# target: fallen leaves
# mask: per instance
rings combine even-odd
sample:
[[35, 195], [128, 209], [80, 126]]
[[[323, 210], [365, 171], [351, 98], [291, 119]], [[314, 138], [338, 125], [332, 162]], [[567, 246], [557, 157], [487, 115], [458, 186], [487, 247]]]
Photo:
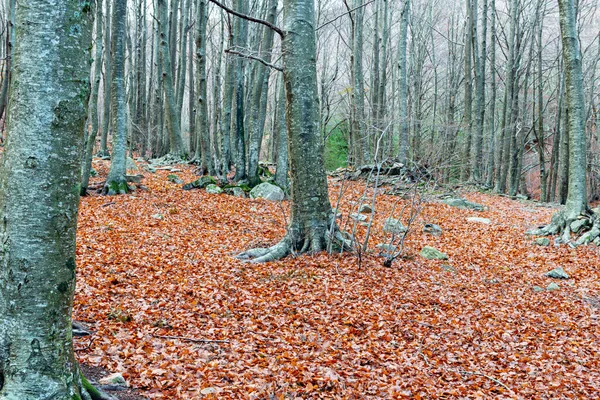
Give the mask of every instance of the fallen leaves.
[[[326, 398], [538, 398], [550, 393], [557, 398], [594, 398], [600, 390], [600, 331], [598, 324], [600, 285], [597, 247], [574, 249], [534, 246], [524, 232], [529, 226], [547, 223], [554, 209], [535, 208], [535, 213], [517, 201], [480, 194], [467, 194], [468, 199], [487, 206], [484, 212], [461, 210], [437, 203], [428, 204], [407, 240], [408, 258], [395, 261], [391, 269], [383, 267], [375, 245], [387, 240], [383, 228], [397, 198], [379, 195], [368, 250], [359, 269], [354, 254], [292, 257], [262, 265], [243, 264], [233, 256], [246, 248], [275, 244], [285, 232], [285, 217], [276, 203], [206, 193], [202, 190], [185, 191], [167, 179], [168, 170], [144, 175], [148, 190], [109, 199], [95, 196], [82, 199], [78, 243], [78, 280], [74, 317], [89, 324], [97, 333], [88, 350], [77, 352], [81, 360], [117, 372], [124, 372], [133, 386], [142, 387], [149, 398], [179, 399]], [[533, 292], [533, 285], [545, 286], [551, 281], [542, 273], [561, 265], [572, 277], [556, 292]], [[364, 188], [353, 182], [338, 207], [344, 218], [354, 211]], [[417, 253], [428, 244], [449, 255], [448, 261], [424, 260]], [[423, 222], [441, 225], [443, 233], [439, 238], [422, 233]], [[466, 218], [474, 215], [491, 220], [491, 225], [469, 223]], [[177, 174], [185, 182], [195, 179], [189, 168]], [[331, 182], [332, 197], [339, 193], [339, 183]], [[358, 226], [358, 235], [364, 235], [366, 227]]]

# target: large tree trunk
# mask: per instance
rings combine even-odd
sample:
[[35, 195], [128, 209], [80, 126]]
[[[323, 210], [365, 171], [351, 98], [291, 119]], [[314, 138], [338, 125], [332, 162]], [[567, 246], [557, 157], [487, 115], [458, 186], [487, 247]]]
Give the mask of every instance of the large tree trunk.
[[195, 155], [194, 158], [200, 162], [202, 170], [206, 171], [211, 175], [215, 174], [210, 152], [210, 137], [208, 118], [208, 97], [207, 84], [206, 61], [206, 49], [207, 39], [206, 35], [207, 15], [207, 0], [199, 0], [197, 8], [196, 21], [197, 26], [196, 35], [196, 56], [197, 94], [198, 98], [196, 118], [196, 126], [198, 130]]
[[[234, 140], [235, 146], [235, 166], [236, 170], [234, 180], [238, 181], [246, 179], [246, 161], [245, 128], [244, 120], [245, 108], [244, 104], [245, 96], [245, 62], [243, 58], [239, 57], [235, 62], [235, 136]], [[235, 28], [235, 43], [240, 50], [246, 48], [248, 29], [248, 24], [245, 19], [237, 18]], [[248, 7], [247, 1], [243, 0], [237, 0], [236, 5], [236, 10], [246, 15]]]
[[16, 40], [8, 112], [8, 135], [0, 176], [0, 204], [3, 220], [0, 230], [2, 249], [0, 253], [0, 398], [8, 400], [77, 399], [82, 398], [81, 380], [72, 345], [71, 316], [75, 283], [75, 244], [81, 165], [82, 135], [90, 90], [89, 71], [93, 9], [77, 0], [49, 1], [29, 0], [20, 3], [16, 11]]
[[[565, 71], [565, 89], [567, 110], [566, 121], [568, 128], [569, 175], [568, 180], [568, 192], [565, 209], [555, 214], [550, 224], [543, 228], [529, 232], [535, 234], [553, 234], [562, 232], [562, 242], [570, 242], [570, 223], [588, 211], [586, 180], [586, 147], [584, 98], [581, 53], [576, 26], [576, 10], [573, 0], [559, 0], [560, 25]], [[589, 224], [592, 228], [578, 239], [575, 245], [588, 243], [600, 235], [600, 221], [596, 215], [592, 215]]]
[[103, 35], [102, 12], [102, 0], [97, 0], [95, 9], [96, 11], [95, 22], [96, 26], [95, 45], [94, 70], [89, 107], [90, 107], [91, 123], [91, 131], [88, 135], [85, 145], [83, 165], [82, 167], [81, 192], [82, 196], [86, 195], [89, 182], [94, 147], [96, 140], [99, 123], [98, 118], [98, 93], [99, 89], [102, 65], [102, 45]]
[[104, 28], [105, 29], [104, 42], [104, 55], [103, 59], [104, 63], [104, 76], [103, 99], [102, 126], [100, 151], [97, 155], [104, 157], [109, 156], [108, 145], [108, 137], [110, 126], [111, 85], [112, 81], [111, 75], [112, 71], [111, 62], [112, 55], [111, 54], [111, 13], [112, 1], [107, 1], [106, 6], [106, 12]]
[[[319, 130], [317, 77], [316, 72], [316, 47], [314, 29], [314, 0], [284, 0], [284, 36], [282, 44], [289, 148], [291, 175], [291, 221], [286, 235], [282, 241], [269, 249], [253, 249], [241, 254], [239, 258], [252, 258], [254, 262], [263, 262], [284, 257], [293, 251], [306, 252], [317, 252], [327, 249], [333, 241], [339, 244], [343, 239], [334, 222], [328, 194], [328, 188], [323, 159], [322, 139]], [[329, 232], [333, 226], [333, 238]]]
[[105, 185], [102, 192], [109, 195], [123, 194], [128, 192], [128, 187], [126, 179], [126, 146], [128, 126], [127, 111], [127, 100], [125, 78], [125, 60], [127, 5], [127, 0], [114, 0], [112, 22], [111, 44], [112, 52], [112, 63], [113, 69], [112, 73], [111, 98], [112, 110], [111, 110], [113, 130], [113, 150], [110, 170]]
[[164, 92], [166, 109], [166, 121], [169, 138], [169, 151], [173, 157], [180, 158], [186, 156], [181, 134], [180, 119], [180, 110], [175, 98], [173, 77], [172, 56], [169, 44], [166, 0], [157, 0], [159, 17], [160, 47], [160, 55], [162, 63], [162, 84]]
[[408, 22], [410, 10], [410, 0], [405, 0], [401, 14], [399, 41], [398, 52], [398, 87], [399, 91], [398, 106], [398, 117], [400, 143], [399, 144], [399, 158], [402, 163], [406, 163], [408, 159], [409, 143], [408, 133], [409, 129], [408, 114], [408, 94], [407, 71], [407, 49], [408, 27]]
[[567, 119], [569, 138], [569, 183], [565, 214], [567, 220], [575, 218], [587, 209], [586, 166], [585, 106], [584, 98], [581, 53], [576, 26], [576, 12], [573, 0], [559, 0], [560, 21], [563, 50], [563, 57], [565, 68], [565, 91], [568, 110]]
[[[250, 186], [254, 186], [261, 183], [259, 175], [259, 159], [266, 119], [267, 98], [269, 86], [269, 79], [270, 71], [268, 67], [260, 63], [256, 66], [257, 70], [255, 83], [252, 94], [251, 128], [249, 144], [248, 171], [248, 177]], [[274, 37], [274, 31], [270, 29], [266, 28], [263, 35], [261, 52], [264, 56], [263, 59], [270, 64]], [[277, 0], [270, 0], [268, 16], [266, 20], [274, 25], [277, 11]]]

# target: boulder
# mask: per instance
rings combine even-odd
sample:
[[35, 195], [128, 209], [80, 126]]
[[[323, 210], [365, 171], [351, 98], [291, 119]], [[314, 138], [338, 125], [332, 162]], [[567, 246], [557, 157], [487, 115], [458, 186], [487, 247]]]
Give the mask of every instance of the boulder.
[[434, 248], [429, 246], [425, 246], [421, 251], [420, 254], [423, 258], [428, 259], [447, 260], [448, 256], [444, 253]]
[[536, 292], [543, 292], [544, 290], [545, 289], [539, 286], [533, 286], [533, 291]]
[[129, 170], [138, 171], [139, 169], [135, 161], [131, 157], [127, 157], [126, 164], [126, 169]]
[[126, 381], [121, 373], [113, 373], [99, 380], [99, 384], [104, 385], [124, 386], [128, 386]]
[[368, 218], [367, 216], [362, 214], [353, 213], [349, 215], [350, 218], [355, 220], [359, 222], [365, 222], [369, 219]]
[[553, 282], [546, 287], [547, 292], [548, 291], [555, 291], [560, 289], [559, 285]]
[[270, 183], [264, 182], [253, 188], [250, 192], [250, 198], [255, 199], [260, 198], [273, 201], [282, 201], [285, 197], [283, 190], [279, 187]]
[[223, 193], [223, 190], [218, 186], [214, 184], [210, 184], [206, 186], [206, 192], [210, 194], [219, 194]]
[[479, 223], [483, 224], [487, 224], [487, 225], [491, 224], [491, 220], [486, 218], [476, 217], [468, 217], [467, 220], [469, 222]]
[[426, 224], [425, 223], [423, 231], [426, 233], [432, 234], [432, 235], [436, 236], [440, 236], [442, 233], [442, 229], [439, 225], [433, 224], [428, 224], [430, 223]]
[[545, 276], [556, 279], [568, 279], [570, 278], [568, 274], [566, 273], [562, 267], [558, 267], [544, 274]]
[[210, 176], [202, 176], [202, 177], [190, 183], [184, 185], [183, 188], [184, 190], [199, 189], [204, 188], [210, 184], [216, 184], [216, 182], [214, 178]]
[[580, 230], [588, 225], [588, 220], [586, 219], [578, 219], [570, 223], [570, 228], [573, 233], [578, 233]]
[[404, 226], [400, 220], [392, 218], [389, 218], [385, 220], [385, 221], [383, 229], [384, 232], [395, 234], [399, 234], [407, 232], [408, 228]]
[[484, 206], [476, 203], [470, 202], [464, 199], [460, 198], [450, 198], [442, 201], [444, 204], [462, 209], [467, 209], [479, 211], [484, 211]]
[[171, 182], [177, 184], [181, 184], [184, 182], [175, 174], [169, 174], [168, 176], [167, 174], [167, 179]]
[[540, 237], [535, 239], [534, 243], [539, 246], [549, 246], [551, 242], [550, 241], [547, 237]]
[[394, 253], [396, 250], [396, 246], [390, 244], [380, 243], [382, 244], [377, 244], [376, 247], [381, 250], [390, 253]]
[[370, 205], [366, 204], [361, 204], [361, 206], [359, 208], [359, 213], [364, 214], [369, 214], [373, 211]]

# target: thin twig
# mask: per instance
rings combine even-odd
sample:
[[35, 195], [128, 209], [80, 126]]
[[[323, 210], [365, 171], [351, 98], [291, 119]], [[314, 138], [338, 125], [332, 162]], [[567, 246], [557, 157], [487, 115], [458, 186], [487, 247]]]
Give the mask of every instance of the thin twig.
[[226, 49], [225, 52], [226, 53], [239, 56], [243, 58], [254, 60], [259, 62], [266, 66], [279, 71], [283, 73], [283, 68], [277, 65], [268, 62], [258, 57], [250, 55], [251, 54], [246, 54], [230, 49]]
[[267, 21], [260, 19], [247, 15], [240, 13], [228, 7], [216, 0], [208, 0], [224, 10], [228, 13], [249, 21], [261, 24], [268, 27], [279, 34], [282, 37], [284, 37], [284, 33], [282, 29]]
[[510, 388], [500, 381], [495, 378], [479, 372], [470, 372], [462, 370], [463, 371], [457, 371], [461, 374], [466, 375], [474, 375], [484, 377], [492, 381], [501, 386], [505, 389], [510, 392], [513, 392]]
[[322, 24], [314, 30], [317, 31], [327, 25], [334, 22], [340, 18], [355, 11], [368, 5], [372, 3], [377, 0], [370, 0], [370, 1], [352, 9], [348, 10], [348, 11], [337, 16], [331, 20], [328, 21]]
[[179, 336], [175, 336], [157, 335], [154, 334], [153, 337], [163, 339], [174, 339], [186, 341], [196, 343], [231, 343], [227, 340], [217, 340], [203, 339], [191, 338]]

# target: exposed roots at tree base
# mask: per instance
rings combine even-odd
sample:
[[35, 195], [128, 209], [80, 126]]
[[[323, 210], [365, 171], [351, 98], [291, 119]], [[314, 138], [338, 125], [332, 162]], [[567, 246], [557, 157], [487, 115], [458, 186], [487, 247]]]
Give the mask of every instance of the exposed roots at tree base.
[[284, 238], [277, 244], [268, 248], [259, 248], [251, 249], [242, 253], [237, 256], [238, 259], [253, 263], [262, 263], [281, 259], [291, 254], [316, 253], [323, 251], [338, 251], [351, 250], [353, 247], [353, 242], [348, 234], [344, 233], [335, 226], [332, 231], [323, 227], [294, 228], [290, 228]]
[[[573, 247], [593, 243], [600, 246], [600, 214], [589, 211], [574, 218], [567, 218], [564, 212], [558, 212], [553, 215], [550, 224], [546, 226], [528, 231], [528, 235], [542, 236], [559, 235], [555, 240], [555, 244], [566, 243]], [[578, 236], [572, 240], [572, 235]]]
[[82, 396], [83, 400], [118, 400], [113, 396], [109, 395], [95, 387], [87, 380], [83, 374], [80, 374], [81, 380]]
[[110, 195], [127, 194], [130, 190], [127, 181], [125, 177], [121, 179], [111, 179], [107, 180], [102, 190], [102, 195]]

